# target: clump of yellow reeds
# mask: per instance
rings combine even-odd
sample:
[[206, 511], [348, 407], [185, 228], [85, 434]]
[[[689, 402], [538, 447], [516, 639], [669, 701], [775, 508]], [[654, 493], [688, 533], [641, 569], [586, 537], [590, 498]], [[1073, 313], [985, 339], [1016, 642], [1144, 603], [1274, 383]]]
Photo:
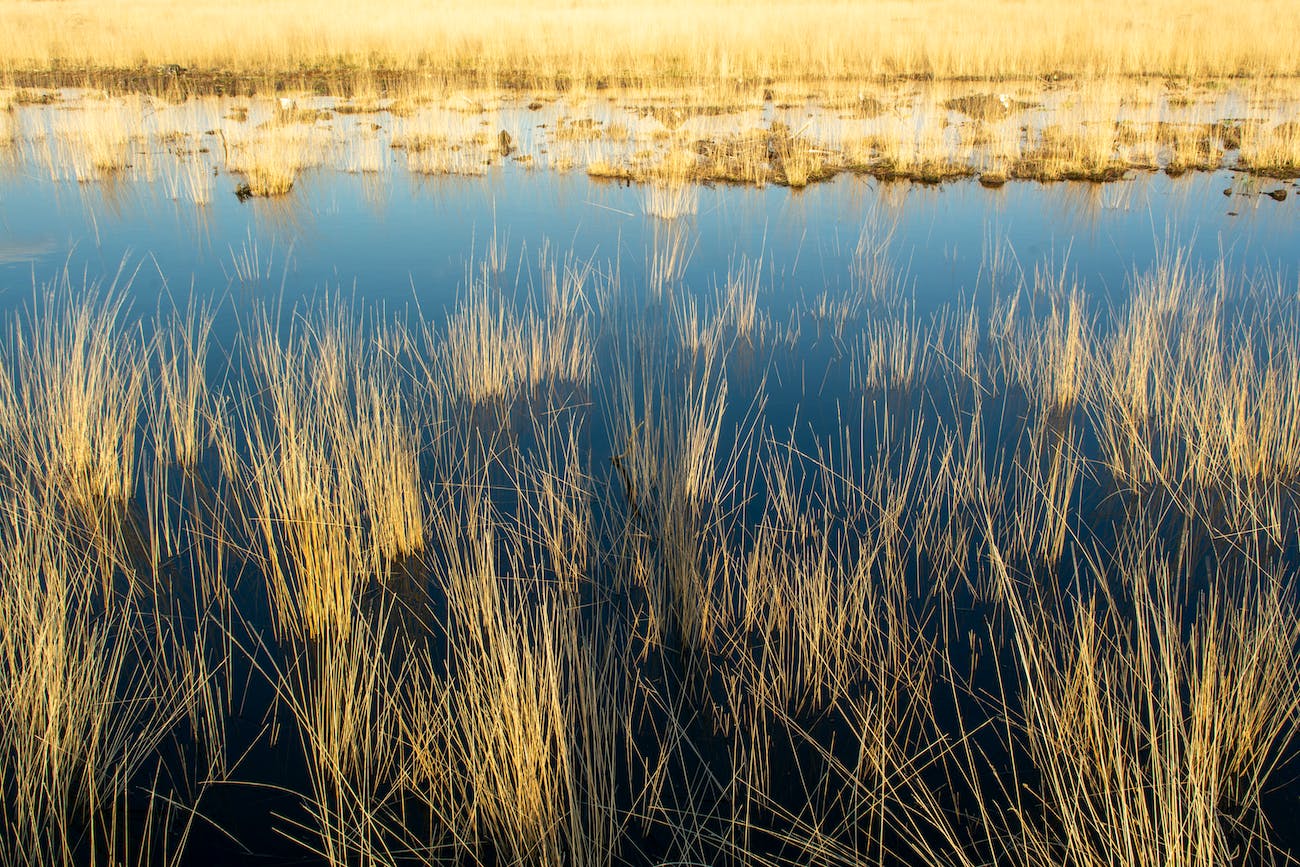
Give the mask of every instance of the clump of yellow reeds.
[[1252, 122], [1242, 127], [1238, 165], [1251, 172], [1269, 177], [1284, 178], [1300, 177], [1300, 120], [1293, 119], [1280, 123]]
[[[929, 663], [924, 636], [910, 629], [904, 559], [930, 544], [931, 536], [906, 525], [905, 513], [924, 526], [939, 512], [927, 499], [933, 483], [924, 453], [930, 446], [923, 439], [884, 431], [875, 466], [858, 463], [855, 442], [862, 434], [847, 432], [817, 456], [803, 454], [793, 442], [767, 442], [764, 468], [765, 513], [740, 564], [744, 575], [736, 627], [750, 631], [753, 654], [744, 658], [736, 685], [750, 691], [743, 701], [793, 716], [810, 711], [820, 712], [847, 700], [850, 706], [865, 683], [877, 691], [870, 703], [887, 712], [863, 731], [864, 740], [884, 736], [896, 702], [906, 690], [922, 696]], [[840, 532], [846, 520], [859, 521], [864, 532]]]
[[676, 643], [692, 652], [711, 646], [715, 638], [719, 562], [710, 559], [705, 537], [713, 530], [718, 497], [735, 465], [719, 458], [727, 396], [727, 378], [715, 340], [701, 344], [700, 353], [675, 366], [646, 343], [618, 360], [616, 379], [611, 386], [611, 436], [619, 452], [610, 458], [623, 493], [630, 532], [649, 547], [640, 554], [646, 567], [641, 576], [648, 596], [652, 640]]
[[752, 346], [759, 335], [761, 319], [758, 307], [759, 283], [761, 260], [750, 262], [743, 257], [729, 266], [725, 281], [715, 285], [710, 299], [703, 300], [685, 291], [672, 300], [669, 322], [684, 353], [692, 357], [711, 358], [724, 354], [738, 340]]
[[872, 319], [867, 324], [865, 332], [853, 347], [850, 366], [850, 380], [853, 385], [866, 391], [885, 391], [891, 393], [907, 393], [925, 385], [933, 363], [932, 338], [933, 325], [923, 327], [915, 315], [905, 310], [902, 315], [885, 319]]
[[1028, 283], [1022, 280], [1006, 309], [994, 317], [1003, 320], [994, 330], [1003, 376], [1024, 390], [1046, 414], [1057, 419], [1067, 419], [1091, 383], [1093, 352], [1085, 297], [1077, 284], [1071, 281], [1067, 265], [1056, 267], [1044, 263], [1036, 266], [1032, 280], [1032, 296], [1045, 298], [1049, 308], [1047, 315], [1018, 326], [1017, 315], [1023, 304]]
[[1116, 128], [1113, 121], [1087, 119], [1079, 126], [1062, 124], [1044, 128], [1036, 139], [1028, 144], [1020, 157], [1010, 168], [1013, 177], [1047, 181], [1068, 180], [1103, 181], [1121, 178], [1128, 166], [1117, 154], [1116, 141]]
[[17, 125], [12, 108], [5, 100], [3, 96], [0, 96], [0, 149], [7, 152], [15, 143], [17, 139]]
[[245, 177], [249, 194], [256, 196], [280, 196], [289, 192], [304, 170], [319, 164], [327, 144], [319, 132], [311, 128], [289, 125], [269, 125], [250, 131], [228, 126], [224, 131], [227, 141], [227, 169]]
[[521, 313], [498, 292], [477, 278], [471, 278], [471, 286], [447, 320], [443, 333], [431, 328], [426, 331], [426, 345], [450, 394], [471, 404], [513, 399], [520, 391], [564, 383], [585, 387], [592, 372], [592, 346], [584, 288], [591, 268], [571, 261], [551, 262], [544, 250], [538, 267], [545, 294], [544, 307], [531, 302]]
[[403, 337], [396, 325], [381, 325], [372, 333], [340, 306], [297, 320], [287, 344], [281, 344], [269, 319], [258, 326], [250, 357], [263, 394], [260, 407], [249, 398], [246, 422], [249, 444], [250, 520], [260, 545], [261, 562], [281, 626], [292, 635], [349, 634], [356, 614], [357, 595], [366, 577], [383, 576], [390, 562], [424, 547], [425, 525], [416, 436], [410, 413], [411, 402], [393, 359], [380, 348], [401, 346]]
[[474, 114], [440, 108], [424, 110], [410, 116], [399, 118], [392, 139], [392, 147], [405, 151], [407, 168], [419, 174], [432, 175], [482, 175], [501, 152], [499, 137], [500, 128]]
[[187, 200], [198, 206], [208, 205], [212, 201], [213, 171], [198, 149], [194, 148], [175, 156], [168, 164], [164, 180], [172, 200]]
[[394, 664], [389, 655], [395, 649], [383, 639], [390, 621], [386, 606], [369, 617], [359, 617], [351, 633], [291, 651], [292, 656], [277, 673], [277, 692], [297, 723], [311, 789], [304, 793], [310, 826], [302, 828], [311, 838], [301, 841], [304, 848], [317, 852], [331, 865], [391, 861], [397, 846], [407, 841], [408, 833], [394, 816], [402, 790], [399, 784], [404, 769], [399, 765], [405, 752], [400, 732], [402, 703], [396, 700], [404, 666]]
[[158, 366], [156, 394], [161, 398], [154, 412], [158, 443], [169, 442], [173, 461], [190, 470], [195, 466], [204, 437], [202, 426], [207, 416], [207, 356], [215, 315], [192, 298], [184, 314], [175, 311], [167, 320], [159, 319], [155, 332], [155, 354]]
[[343, 161], [343, 169], [349, 173], [372, 174], [383, 172], [389, 161], [389, 148], [379, 137], [373, 136], [349, 137], [345, 143], [346, 152]]
[[879, 206], [873, 204], [864, 214], [857, 241], [848, 265], [849, 287], [844, 291], [825, 291], [815, 296], [813, 314], [817, 319], [828, 323], [836, 337], [841, 336], [850, 323], [857, 321], [868, 305], [890, 309], [906, 301], [903, 279], [897, 268], [891, 250], [892, 239], [897, 228], [897, 219], [887, 216]]
[[1061, 856], [1074, 863], [1104, 863], [1123, 851], [1129, 863], [1218, 863], [1232, 856], [1236, 823], [1249, 822], [1266, 780], [1300, 719], [1300, 686], [1295, 675], [1300, 633], [1290, 587], [1277, 577], [1212, 574], [1204, 598], [1193, 606], [1185, 594], [1197, 567], [1159, 555], [1152, 544], [1129, 538], [1117, 554], [1121, 592], [1095, 588], [1065, 607], [1015, 580], [993, 546], [993, 571], [1000, 598], [1010, 615], [1026, 750], [1039, 780], [1036, 795], [1044, 814], [1040, 821], [1026, 820], [1010, 859], [1027, 864]]
[[716, 283], [711, 299], [701, 299], [684, 291], [673, 299], [669, 322], [685, 355], [706, 359], [722, 355], [739, 341], [753, 347], [764, 322], [758, 308], [759, 277], [762, 267], [762, 260], [749, 261], [742, 257], [728, 266], [725, 282]]
[[945, 122], [944, 113], [930, 101], [921, 100], [913, 103], [908, 113], [883, 115], [874, 119], [862, 130], [845, 142], [844, 151], [851, 166], [883, 178], [914, 178], [930, 184], [970, 175], [973, 169], [970, 163], [971, 149]]
[[173, 732], [188, 700], [179, 682], [160, 665], [161, 650], [140, 634], [140, 613], [129, 600], [100, 595], [99, 588], [111, 587], [114, 564], [66, 529], [63, 506], [39, 478], [22, 478], [6, 493], [0, 523], [0, 558], [5, 562], [0, 590], [0, 684], [6, 699], [0, 707], [0, 771], [8, 791], [0, 810], [0, 860], [13, 864], [95, 863], [96, 847], [106, 847], [114, 858], [141, 858], [152, 849], [157, 855], [176, 859], [184, 847], [184, 822], [168, 828], [174, 816], [165, 794], [148, 793], [149, 810], [143, 817], [128, 809], [151, 784], [148, 775], [164, 738]]
[[587, 641], [567, 581], [555, 582], [528, 567], [528, 530], [495, 520], [482, 479], [470, 474], [467, 483], [437, 506], [434, 519], [440, 553], [437, 583], [447, 602], [445, 673], [428, 664], [416, 667], [401, 694], [406, 790], [437, 817], [441, 833], [454, 828], [446, 843], [454, 851], [471, 855], [489, 846], [507, 864], [611, 864], [618, 847], [614, 801], [618, 690], [613, 682], [618, 654]]
[[[1157, 481], [1176, 490], [1187, 486], [1224, 492], [1246, 511], [1272, 512], [1258, 498], [1292, 482], [1300, 472], [1295, 456], [1300, 437], [1294, 414], [1300, 361], [1294, 349], [1295, 322], [1289, 318], [1258, 315], [1229, 319], [1225, 309], [1245, 288], [1232, 286], [1223, 267], [1201, 273], [1190, 268], [1183, 252], [1164, 253], [1154, 269], [1135, 275], [1133, 297], [1114, 324], [1097, 377], [1097, 392], [1089, 401], [1097, 417], [1097, 428], [1107, 466], [1117, 480], [1133, 486]], [[1228, 514], [1247, 518], [1233, 507]], [[1276, 531], [1275, 518], [1264, 521]]]
[[56, 178], [69, 174], [80, 183], [115, 176], [129, 168], [134, 160], [143, 153], [141, 146], [146, 135], [142, 122], [145, 107], [140, 100], [103, 99], [85, 101], [75, 108], [62, 111], [53, 117], [48, 156], [51, 175]]
[[122, 276], [110, 287], [77, 286], [66, 270], [57, 280], [42, 289], [28, 315], [12, 324], [5, 349], [5, 364], [0, 376], [0, 423], [6, 432], [5, 461], [64, 494], [70, 504], [93, 514], [123, 504], [134, 490], [138, 429], [145, 385], [146, 349], [139, 339], [119, 325], [131, 281]]
[[1068, 300], [1053, 300], [1051, 310], [1039, 340], [1038, 374], [1042, 383], [1040, 398], [1051, 412], [1061, 414], [1068, 412], [1079, 399], [1084, 374], [1082, 368], [1086, 360], [1087, 330], [1082, 295], [1076, 288], [1069, 291]]

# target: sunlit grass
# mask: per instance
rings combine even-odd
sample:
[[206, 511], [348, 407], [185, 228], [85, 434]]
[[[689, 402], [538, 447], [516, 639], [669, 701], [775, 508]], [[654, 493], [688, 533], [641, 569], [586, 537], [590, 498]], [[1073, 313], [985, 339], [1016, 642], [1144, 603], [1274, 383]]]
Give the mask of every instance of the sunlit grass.
[[20, 5], [8, 10], [0, 52], [7, 70], [146, 68], [163, 88], [192, 73], [220, 70], [265, 75], [351, 68], [361, 81], [387, 70], [423, 70], [441, 77], [593, 85], [613, 79], [723, 82], [831, 78], [861, 79], [881, 76], [988, 77], [1074, 76], [1102, 73], [1183, 78], [1300, 73], [1292, 51], [1297, 34], [1287, 3], [1265, 0], [1234, 9], [1208, 0], [1184, 3], [1161, 0], [1126, 3], [1104, 0], [1084, 4], [1046, 3], [1027, 8], [1018, 3], [945, 0], [920, 8], [894, 1], [862, 8], [833, 3], [766, 2], [741, 14], [727, 2], [616, 3], [605, 0], [577, 7], [548, 3], [526, 5], [497, 0], [471, 10], [443, 5], [429, 7], [410, 2], [362, 7], [332, 1], [307, 8], [294, 3], [268, 8], [247, 4], [192, 4], [182, 11], [155, 0], [112, 11], [84, 0], [69, 0], [56, 6]]
[[[1291, 564], [1300, 474], [1300, 314], [1291, 284], [1235, 275], [1226, 259], [1200, 271], [1172, 244], [1114, 300], [1056, 261], [1004, 262], [1001, 244], [986, 244], [987, 291], [924, 308], [895, 258], [892, 220], [873, 211], [843, 258], [842, 282], [795, 300], [785, 332], [772, 325], [781, 263], [740, 258], [702, 279], [686, 221], [653, 221], [637, 278], [546, 249], [516, 254], [496, 230], [448, 309], [399, 314], [334, 297], [290, 309], [263, 308], [230, 325], [201, 302], [133, 314], [120, 285], [95, 289], [63, 275], [10, 320], [0, 384], [0, 655], [3, 863], [179, 863], [206, 786], [244, 781], [278, 793], [272, 831], [329, 864], [479, 861], [524, 865], [654, 863], [1219, 864], [1242, 852], [1273, 856], [1272, 801], [1300, 725], [1300, 629]], [[238, 759], [263, 748], [293, 758], [296, 777]], [[232, 277], [258, 283], [269, 269], [250, 241]]]

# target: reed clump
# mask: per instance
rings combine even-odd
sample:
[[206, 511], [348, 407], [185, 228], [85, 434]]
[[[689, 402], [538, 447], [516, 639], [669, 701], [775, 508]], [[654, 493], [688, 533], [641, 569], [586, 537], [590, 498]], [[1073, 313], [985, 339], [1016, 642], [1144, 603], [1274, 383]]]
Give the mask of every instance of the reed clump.
[[155, 426], [158, 442], [170, 442], [172, 460], [183, 467], [193, 470], [208, 437], [204, 427], [210, 416], [207, 367], [209, 346], [216, 314], [191, 297], [185, 312], [173, 311], [169, 319], [157, 323], [154, 354], [157, 360], [157, 386], [155, 391], [161, 399], [154, 410]]
[[538, 267], [544, 295], [540, 304], [531, 300], [522, 312], [480, 277], [471, 277], [471, 286], [448, 317], [443, 333], [431, 328], [426, 331], [426, 344], [436, 365], [436, 374], [450, 395], [474, 404], [496, 401], [510, 402], [521, 393], [531, 393], [543, 387], [587, 386], [592, 372], [592, 337], [586, 298], [586, 284], [592, 275], [589, 267], [573, 261], [552, 262], [544, 250]]
[[1181, 595], [1191, 576], [1147, 547], [1121, 553], [1123, 596], [1113, 602], [1091, 595], [1075, 601], [1073, 611], [1046, 606], [1017, 585], [993, 549], [995, 576], [1012, 621], [1019, 676], [1024, 679], [1024, 731], [1030, 760], [1041, 777], [1043, 824], [1029, 823], [1017, 859], [1028, 863], [1061, 851], [1076, 863], [1101, 863], [1123, 850], [1141, 864], [1176, 858], [1191, 863], [1219, 863], [1237, 847], [1230, 838], [1259, 804], [1261, 779], [1280, 758], [1277, 751], [1296, 727], [1294, 656], [1298, 642], [1286, 586], [1266, 574], [1255, 580], [1216, 575], [1206, 598], [1192, 611]]
[[359, 592], [370, 577], [384, 578], [392, 561], [419, 551], [425, 543], [426, 525], [411, 393], [393, 359], [380, 348], [403, 345], [401, 332], [355, 320], [337, 301], [320, 312], [297, 319], [287, 344], [281, 344], [269, 318], [258, 324], [250, 362], [260, 384], [261, 400], [247, 396], [248, 481], [252, 495], [248, 518], [279, 624], [287, 634], [313, 638], [325, 635], [349, 636], [356, 617]]
[[[988, 188], [1013, 180], [1108, 182], [1139, 172], [1211, 171], [1231, 165], [1262, 176], [1289, 178], [1295, 174], [1294, 98], [1285, 81], [1242, 83], [1225, 92], [1207, 85], [1180, 96], [1152, 86], [1134, 87], [1123, 77], [1091, 75], [1037, 90], [1021, 81], [991, 96], [986, 83], [938, 81], [919, 87], [888, 80], [868, 82], [852, 95], [843, 83], [808, 83], [762, 114], [746, 87], [723, 83], [619, 85], [588, 91], [570, 87], [539, 102], [511, 96], [507, 85], [467, 92], [431, 82], [360, 82], [376, 89], [373, 98], [303, 95], [253, 100], [229, 110], [215, 99], [195, 96], [173, 105], [164, 94], [111, 96], [84, 88], [49, 106], [24, 104], [13, 95], [0, 123], [0, 142], [7, 127], [15, 159], [43, 160], [52, 178], [84, 181], [162, 180], [173, 198], [203, 205], [211, 201], [211, 172], [224, 169], [241, 176], [240, 195], [284, 196], [308, 168], [323, 167], [373, 175], [385, 170], [392, 150], [409, 173], [427, 176], [481, 176], [509, 162], [564, 171], [583, 166], [591, 178], [646, 184], [645, 213], [681, 215], [698, 207], [698, 186], [713, 183], [802, 187], [849, 173], [938, 184], [978, 175]], [[869, 116], [848, 108], [869, 101], [879, 105]]]
[[49, 159], [51, 175], [58, 177], [65, 170], [79, 183], [116, 177], [130, 168], [141, 155], [148, 156], [142, 147], [147, 135], [140, 122], [143, 106], [139, 99], [124, 101], [101, 99], [86, 102], [75, 109], [62, 112], [54, 116]]
[[1252, 173], [1271, 178], [1291, 178], [1300, 177], [1300, 121], [1292, 120], [1280, 123], [1253, 122], [1242, 127], [1238, 165]]
[[159, 781], [158, 771], [193, 699], [190, 686], [173, 668], [162, 629], [150, 629], [137, 597], [116, 591], [124, 546], [91, 544], [67, 518], [67, 505], [34, 468], [8, 480], [0, 521], [0, 556], [4, 561], [0, 606], [0, 680], [7, 698], [0, 712], [0, 774], [7, 792], [0, 814], [4, 830], [0, 861], [14, 865], [143, 862], [150, 856], [174, 862], [184, 853], [188, 828], [184, 814], [193, 807], [176, 799], [190, 797]]
[[326, 143], [318, 132], [293, 125], [273, 125], [255, 130], [228, 133], [228, 146], [227, 167], [231, 172], [243, 175], [248, 195], [271, 197], [282, 196], [290, 192], [304, 170], [319, 165]]
[[125, 274], [108, 287], [78, 286], [67, 271], [36, 294], [30, 314], [11, 325], [0, 389], [0, 405], [7, 442], [6, 461], [14, 472], [41, 481], [44, 487], [60, 493], [71, 506], [94, 515], [122, 506], [135, 491], [139, 425], [146, 386], [147, 347], [120, 327], [131, 279]]

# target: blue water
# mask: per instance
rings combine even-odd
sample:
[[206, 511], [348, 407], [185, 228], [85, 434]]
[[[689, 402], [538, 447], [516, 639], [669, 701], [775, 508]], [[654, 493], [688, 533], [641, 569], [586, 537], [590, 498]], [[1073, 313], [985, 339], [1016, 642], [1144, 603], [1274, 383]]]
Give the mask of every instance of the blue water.
[[[132, 284], [138, 310], [152, 309], [165, 285], [174, 296], [194, 291], [230, 298], [236, 308], [255, 297], [292, 302], [331, 288], [397, 307], [416, 305], [433, 318], [454, 296], [472, 262], [482, 257], [494, 232], [509, 256], [507, 274], [514, 274], [544, 246], [617, 272], [628, 286], [644, 278], [647, 253], [670, 227], [644, 215], [641, 188], [591, 180], [579, 172], [559, 174], [507, 166], [480, 178], [415, 179], [402, 172], [377, 176], [309, 172], [284, 199], [237, 201], [233, 177], [218, 177], [210, 205], [170, 201], [159, 186], [128, 182], [116, 185], [54, 182], [36, 172], [11, 169], [0, 177], [0, 311], [20, 305], [64, 267], [89, 281], [108, 280], [122, 269], [135, 275]], [[697, 213], [679, 218], [671, 230], [684, 232], [691, 255], [684, 283], [701, 291], [724, 277], [731, 261], [761, 259], [772, 312], [842, 286], [859, 235], [895, 227], [889, 250], [903, 291], [922, 309], [977, 295], [989, 251], [1001, 245], [1017, 267], [1031, 274], [1036, 263], [1068, 270], [1093, 296], [1121, 292], [1127, 275], [1150, 265], [1158, 251], [1172, 241], [1187, 248], [1193, 264], [1226, 257], [1238, 270], [1268, 272], [1293, 281], [1300, 256], [1300, 195], [1276, 203], [1249, 179], [1224, 172], [1178, 178], [1147, 174], [1111, 185], [1015, 183], [990, 191], [971, 181], [932, 187], [847, 176], [807, 189], [718, 187], [701, 189]], [[233, 260], [256, 249], [262, 272], [252, 286], [236, 278]]]
[[[850, 266], [860, 239], [889, 240], [890, 292], [921, 313], [960, 301], [979, 304], [1038, 267], [1065, 274], [1087, 292], [1092, 312], [1123, 298], [1131, 273], [1148, 269], [1171, 244], [1183, 248], [1192, 267], [1227, 261], [1234, 273], [1267, 275], [1271, 285], [1300, 289], [1300, 195], [1278, 202], [1260, 193], [1277, 187], [1225, 172], [1174, 179], [1152, 174], [1109, 185], [1014, 183], [993, 191], [970, 181], [931, 187], [847, 176], [807, 189], [716, 187], [699, 190], [697, 212], [669, 224], [643, 215], [643, 189], [508, 165], [479, 178], [420, 180], [401, 172], [370, 176], [309, 172], [284, 199], [238, 201], [230, 175], [216, 178], [213, 203], [201, 207], [167, 198], [161, 185], [56, 182], [21, 164], [0, 171], [0, 322], [66, 269], [72, 286], [127, 283], [133, 312], [148, 318], [168, 296], [182, 302], [190, 293], [222, 301], [217, 340], [229, 341], [241, 320], [263, 304], [291, 306], [329, 292], [352, 296], [364, 305], [411, 311], [436, 322], [454, 301], [494, 237], [508, 259], [501, 279], [528, 290], [531, 268], [543, 249], [592, 263], [607, 284], [633, 298], [644, 290], [648, 258], [677, 232], [691, 254], [683, 283], [705, 295], [740, 261], [761, 262], [760, 308], [777, 324], [851, 288]], [[729, 397], [724, 432], [744, 431], [762, 381], [761, 427], [812, 451], [843, 427], [856, 425], [863, 455], [869, 455], [885, 398], [849, 394], [845, 346], [806, 333], [797, 346], [766, 347], [728, 359]], [[267, 743], [251, 711], [244, 736], [261, 750], [236, 776], [255, 785], [221, 791], [207, 808], [248, 835], [250, 845], [289, 848], [281, 863], [302, 863], [302, 854], [273, 833], [296, 806], [281, 785], [306, 787], [289, 769], [294, 750]], [[600, 425], [600, 383], [592, 387], [589, 467], [619, 501], [609, 456], [620, 447]], [[1087, 483], [1078, 503], [1084, 522], [1104, 522], [1094, 505], [1120, 502], [1106, 485]], [[989, 430], [1019, 412], [1011, 401], [989, 408]], [[206, 845], [230, 846], [219, 838], [191, 845], [190, 863], [205, 863]], [[665, 863], [671, 847], [651, 839], [646, 863]], [[663, 316], [664, 305], [628, 306], [634, 315]], [[266, 613], [240, 609], [252, 627], [267, 627]], [[699, 753], [726, 755], [701, 736]], [[915, 417], [933, 425], [937, 411], [921, 408]], [[1284, 819], [1293, 801], [1269, 814]], [[242, 263], [259, 262], [251, 276]]]

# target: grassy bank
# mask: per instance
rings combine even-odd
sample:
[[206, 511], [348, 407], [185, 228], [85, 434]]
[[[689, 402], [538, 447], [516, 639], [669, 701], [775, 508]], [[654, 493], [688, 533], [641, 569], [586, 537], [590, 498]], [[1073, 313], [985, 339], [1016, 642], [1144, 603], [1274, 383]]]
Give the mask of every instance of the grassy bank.
[[1230, 5], [1204, 0], [1087, 0], [1078, 3], [953, 0], [865, 3], [774, 0], [755, 5], [736, 2], [526, 2], [494, 0], [469, 7], [450, 2], [307, 3], [290, 0], [273, 3], [96, 3], [85, 0], [6, 0], [0, 7], [0, 68], [10, 73], [57, 72], [98, 76], [180, 67], [198, 74], [238, 74], [265, 81], [302, 72], [342, 76], [413, 71], [440, 78], [506, 86], [599, 86], [702, 82], [833, 80], [891, 77], [943, 79], [1126, 76], [1195, 78], [1300, 75], [1293, 46], [1300, 40], [1300, 26], [1285, 0], [1260, 0]]

